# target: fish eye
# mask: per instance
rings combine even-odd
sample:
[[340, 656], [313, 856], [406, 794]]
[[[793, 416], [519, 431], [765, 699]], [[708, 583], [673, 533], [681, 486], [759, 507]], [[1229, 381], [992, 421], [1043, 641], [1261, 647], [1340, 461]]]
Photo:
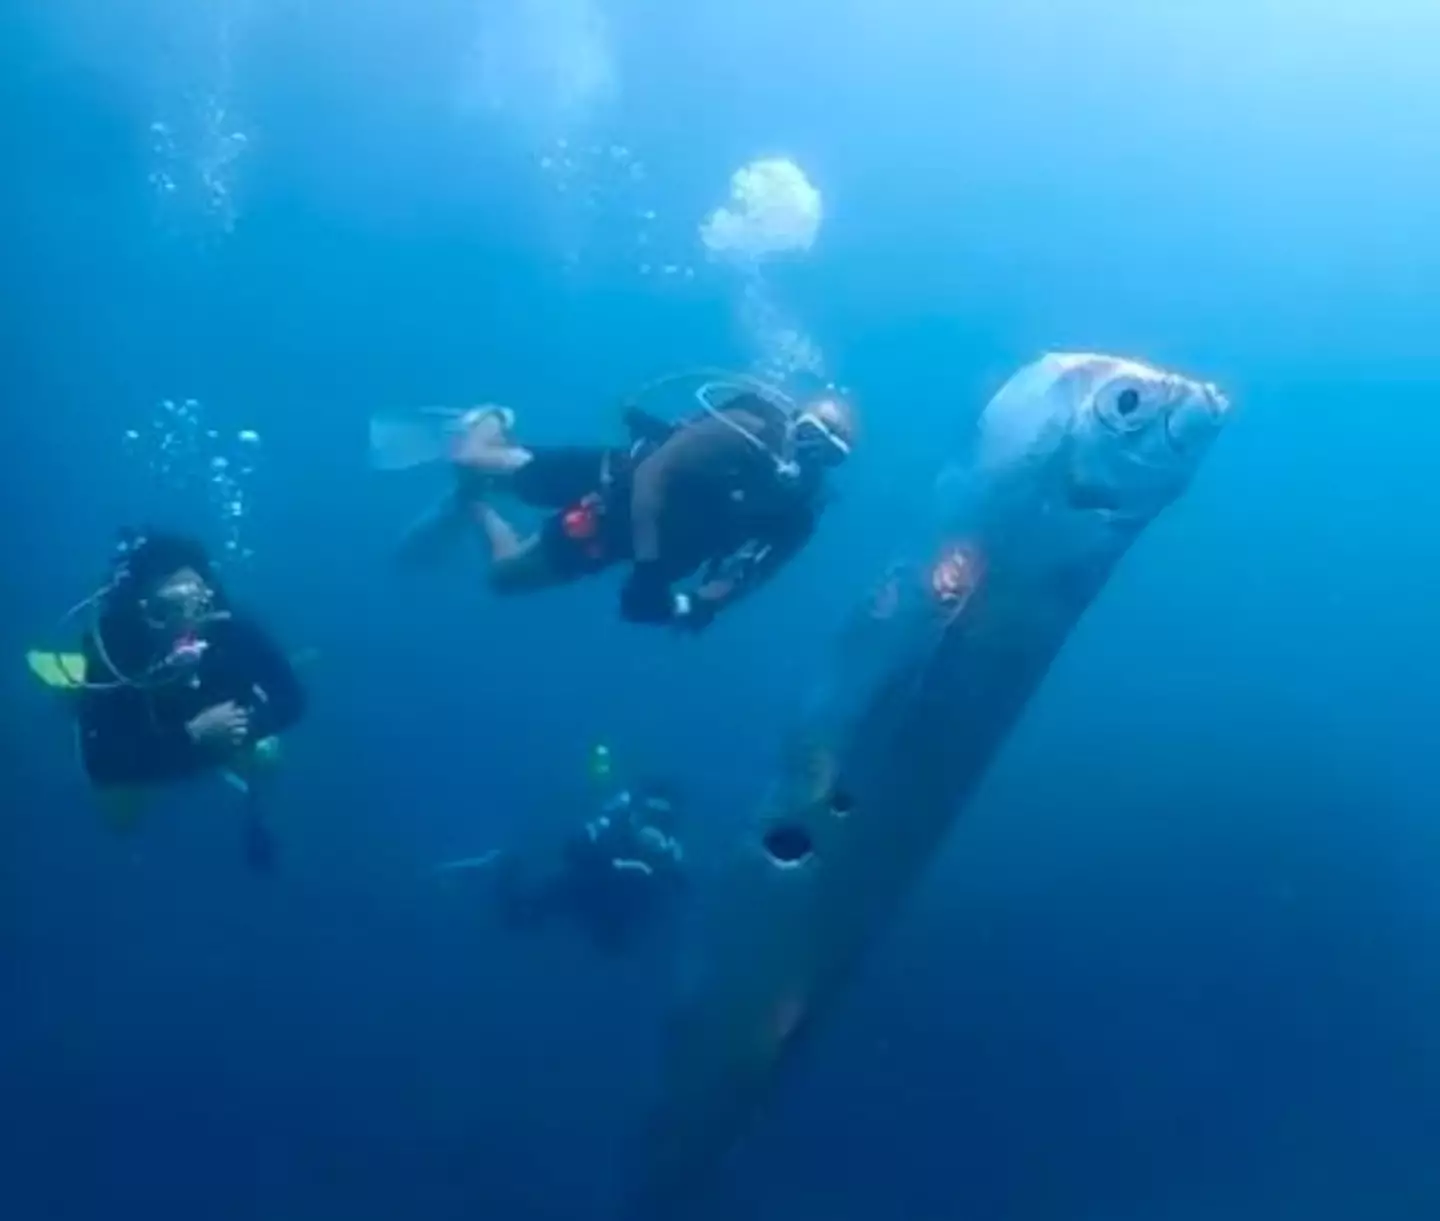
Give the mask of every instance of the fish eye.
[[1125, 433], [1135, 432], [1145, 428], [1151, 418], [1150, 404], [1146, 387], [1132, 383], [1110, 388], [1101, 394], [1097, 405], [1100, 418], [1113, 429]]

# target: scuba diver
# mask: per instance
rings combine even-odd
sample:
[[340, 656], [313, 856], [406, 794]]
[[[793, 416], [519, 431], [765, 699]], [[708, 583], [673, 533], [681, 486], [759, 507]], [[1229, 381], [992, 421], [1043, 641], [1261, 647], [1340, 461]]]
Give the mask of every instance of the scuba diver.
[[[849, 457], [854, 442], [855, 412], [840, 398], [824, 397], [802, 406], [765, 384], [731, 375], [702, 385], [696, 396], [703, 410], [671, 425], [631, 404], [624, 416], [630, 439], [628, 446], [531, 447], [512, 440], [514, 412], [494, 406], [429, 418], [446, 421], [457, 487], [435, 512], [413, 529], [399, 551], [402, 562], [422, 563], [436, 556], [469, 522], [480, 527], [490, 552], [489, 585], [499, 594], [527, 593], [568, 583], [628, 561], [632, 567], [619, 599], [622, 617], [632, 622], [703, 631], [718, 614], [772, 577], [809, 542], [827, 498], [827, 475]], [[522, 538], [489, 502], [501, 493], [551, 513], [533, 535]], [[398, 428], [381, 437], [372, 421], [372, 450], [389, 450], [378, 464], [394, 468], [419, 463], [397, 453]], [[676, 584], [698, 573], [698, 581], [689, 592], [676, 591]]]
[[202, 544], [188, 537], [151, 531], [123, 535], [108, 582], [65, 617], [89, 612], [79, 654], [31, 652], [29, 666], [45, 683], [74, 695], [80, 762], [91, 785], [110, 801], [111, 822], [126, 828], [137, 818], [136, 791], [173, 784], [208, 772], [219, 774], [244, 795], [246, 856], [251, 867], [263, 871], [274, 864], [275, 847], [256, 800], [257, 772], [278, 756], [278, 735], [296, 725], [305, 712], [305, 693], [289, 659], [254, 620], [234, 609]]
[[611, 798], [566, 840], [554, 863], [544, 866], [503, 850], [439, 866], [440, 874], [480, 869], [492, 875], [494, 898], [501, 926], [513, 932], [536, 932], [559, 920], [576, 923], [596, 950], [609, 954], [625, 953], [660, 920], [685, 889], [685, 853], [675, 833], [682, 814], [677, 799], [665, 785], [648, 783], [627, 787]]

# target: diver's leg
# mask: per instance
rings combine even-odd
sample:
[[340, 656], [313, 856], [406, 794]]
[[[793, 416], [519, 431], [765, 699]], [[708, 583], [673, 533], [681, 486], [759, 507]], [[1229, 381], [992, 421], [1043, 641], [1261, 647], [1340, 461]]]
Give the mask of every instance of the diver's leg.
[[514, 414], [509, 408], [486, 406], [473, 409], [463, 415], [451, 455], [456, 479], [455, 487], [424, 513], [407, 531], [396, 550], [396, 563], [404, 569], [430, 568], [448, 556], [469, 531], [471, 510], [484, 496], [505, 485], [508, 477], [530, 461], [530, 452], [512, 444], [509, 434], [514, 422]]
[[505, 518], [486, 502], [477, 501], [470, 508], [471, 518], [479, 526], [488, 548], [491, 563], [508, 563], [524, 552], [532, 538], [522, 538], [516, 529]]
[[252, 872], [267, 874], [275, 870], [279, 854], [278, 840], [253, 795], [246, 802], [243, 816], [242, 843], [244, 856], [247, 866]]
[[601, 446], [558, 446], [526, 447], [513, 444], [492, 418], [481, 423], [457, 452], [455, 460], [460, 495], [473, 499], [499, 491], [537, 509], [565, 509], [604, 489], [617, 464], [617, 456]]
[[491, 590], [501, 595], [530, 593], [566, 585], [602, 570], [612, 562], [608, 556], [591, 554], [567, 534], [563, 514], [558, 514], [545, 521], [537, 531], [523, 538], [488, 502], [476, 501], [471, 506], [470, 516], [482, 531], [490, 556], [488, 579]]
[[467, 495], [457, 491], [446, 495], [433, 505], [409, 527], [396, 548], [394, 558], [398, 567], [409, 570], [430, 568], [449, 556], [454, 548], [468, 536], [469, 519], [466, 509], [469, 499]]
[[514, 424], [514, 413], [505, 407], [482, 407], [470, 412], [465, 419], [464, 429], [456, 443], [453, 460], [462, 478], [487, 480], [511, 475], [534, 460], [532, 451], [515, 443], [510, 434]]
[[490, 555], [488, 581], [491, 589], [498, 594], [516, 594], [534, 592], [566, 584], [575, 579], [575, 575], [554, 562], [554, 552], [542, 530], [522, 538], [511, 524], [487, 503], [477, 501], [471, 508], [471, 514], [483, 533]]

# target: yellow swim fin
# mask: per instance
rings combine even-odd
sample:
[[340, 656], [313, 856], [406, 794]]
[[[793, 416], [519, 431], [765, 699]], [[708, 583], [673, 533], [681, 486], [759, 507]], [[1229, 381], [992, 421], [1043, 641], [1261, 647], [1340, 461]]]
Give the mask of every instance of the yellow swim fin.
[[[33, 649], [24, 654], [28, 669], [45, 687], [62, 692], [75, 692], [85, 687], [87, 673], [84, 654]], [[152, 790], [142, 787], [120, 787], [95, 791], [101, 821], [112, 831], [126, 833], [136, 830], [150, 801]], [[244, 793], [259, 775], [269, 771], [279, 764], [282, 752], [278, 736], [272, 736], [256, 742], [237, 759], [232, 767], [222, 771], [222, 778]], [[295, 660], [297, 664], [314, 660], [316, 650], [304, 650]]]
[[82, 688], [86, 681], [86, 666], [83, 654], [58, 652], [42, 650], [31, 650], [26, 653], [26, 663], [32, 674], [48, 687], [60, 690], [76, 690]]
[[[87, 670], [85, 658], [82, 653], [33, 649], [26, 652], [25, 659], [31, 673], [49, 688], [62, 690], [76, 690], [85, 686]], [[312, 663], [319, 657], [319, 651], [313, 647], [299, 651], [291, 657], [292, 664], [298, 666]]]

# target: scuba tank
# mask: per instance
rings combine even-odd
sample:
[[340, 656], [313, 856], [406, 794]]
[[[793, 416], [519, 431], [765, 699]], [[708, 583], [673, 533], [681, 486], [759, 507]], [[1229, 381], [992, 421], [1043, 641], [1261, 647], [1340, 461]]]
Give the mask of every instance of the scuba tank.
[[699, 382], [691, 394], [702, 413], [716, 419], [742, 436], [775, 463], [777, 474], [794, 477], [799, 471], [786, 454], [779, 452], [760, 437], [723, 412], [738, 398], [752, 396], [775, 410], [783, 420], [788, 420], [798, 413], [798, 403], [779, 387], [750, 375], [713, 367], [699, 367], [662, 375], [642, 385], [621, 404], [623, 422], [631, 438], [633, 458], [638, 458], [662, 444], [677, 432], [700, 417], [692, 414], [670, 422], [646, 409], [642, 402], [662, 390], [689, 381]]

